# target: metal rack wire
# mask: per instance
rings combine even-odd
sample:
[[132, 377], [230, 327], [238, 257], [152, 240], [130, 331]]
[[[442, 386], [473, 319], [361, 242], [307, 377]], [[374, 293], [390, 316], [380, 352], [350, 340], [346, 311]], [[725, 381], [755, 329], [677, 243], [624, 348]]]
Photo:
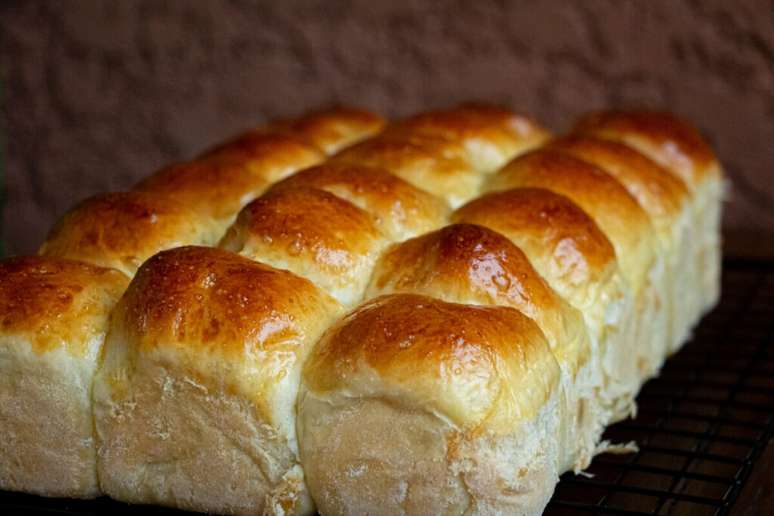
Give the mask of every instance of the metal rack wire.
[[[693, 340], [668, 361], [660, 377], [646, 384], [638, 398], [638, 418], [619, 423], [608, 430], [606, 438], [618, 442], [637, 441], [640, 451], [627, 455], [605, 455], [597, 457], [589, 471], [593, 478], [568, 474], [563, 477], [546, 512], [548, 516], [585, 514], [646, 515], [726, 515], [737, 499], [757, 460], [774, 434], [774, 263], [736, 261], [725, 262], [722, 303], [700, 324]], [[103, 498], [94, 501], [54, 500], [17, 493], [0, 493], [0, 511], [4, 514], [31, 513], [93, 515], [100, 514], [183, 514], [176, 511], [153, 507], [133, 507]]]
[[640, 452], [627, 455], [604, 455], [597, 458], [589, 470], [593, 477], [563, 475], [546, 515], [578, 514], [663, 515], [726, 515], [736, 501], [757, 460], [774, 433], [774, 270], [774, 263], [727, 261], [724, 271], [722, 302], [701, 324], [691, 342], [667, 362], [660, 377], [646, 384], [638, 397], [638, 418], [619, 423], [608, 430], [606, 438], [620, 442], [636, 440]]

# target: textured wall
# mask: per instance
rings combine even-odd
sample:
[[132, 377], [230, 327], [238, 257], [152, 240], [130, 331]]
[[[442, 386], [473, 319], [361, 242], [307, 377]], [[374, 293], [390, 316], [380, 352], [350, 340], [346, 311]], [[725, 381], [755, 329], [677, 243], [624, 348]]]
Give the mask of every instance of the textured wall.
[[419, 2], [299, 2], [151, 1], [5, 2], [0, 8], [8, 193], [3, 232], [10, 252], [32, 252], [56, 217], [78, 199], [100, 191], [122, 189], [166, 162], [189, 156], [211, 142], [270, 117], [293, 114], [332, 102], [353, 103], [395, 115], [472, 98], [505, 103], [533, 114], [555, 130], [562, 130], [582, 111], [624, 105], [640, 105], [671, 109], [690, 118], [708, 135], [729, 170], [735, 189], [725, 217], [727, 229], [774, 230], [774, 23], [774, 3], [770, 1], [587, 0], [576, 2], [495, 1]]

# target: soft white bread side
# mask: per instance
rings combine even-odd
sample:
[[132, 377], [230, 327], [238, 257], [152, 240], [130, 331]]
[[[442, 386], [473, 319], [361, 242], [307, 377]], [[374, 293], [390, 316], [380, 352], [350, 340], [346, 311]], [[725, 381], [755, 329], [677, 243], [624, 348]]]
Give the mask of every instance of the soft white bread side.
[[39, 257], [10, 258], [0, 262], [0, 437], [0, 489], [22, 491], [47, 496], [89, 498], [100, 495], [96, 472], [96, 449], [92, 415], [92, 381], [108, 327], [109, 313], [130, 280], [120, 272], [62, 259]]
[[524, 253], [504, 236], [484, 227], [470, 224], [454, 224], [393, 246], [380, 260], [374, 272], [366, 297], [402, 292], [422, 294], [447, 301], [472, 305], [500, 305], [515, 308], [533, 320], [543, 332], [562, 372], [559, 397], [560, 443], [559, 470], [573, 469], [579, 471], [589, 466], [607, 419], [598, 405], [598, 391], [602, 386], [602, 376], [591, 359], [591, 349], [585, 323], [580, 313], [565, 302], [548, 286], [531, 265]]
[[720, 271], [722, 252], [720, 227], [724, 185], [722, 167], [710, 147], [695, 128], [685, 121], [669, 113], [648, 111], [611, 111], [588, 114], [580, 119], [575, 131], [621, 142], [633, 147], [660, 164], [686, 184], [693, 198], [694, 231], [690, 237], [698, 242], [696, 259], [693, 270], [698, 272], [690, 290], [696, 290], [695, 284], [701, 285], [702, 302], [698, 312], [689, 320], [696, 322], [701, 314], [715, 306], [720, 296]]
[[305, 365], [298, 409], [298, 430], [302, 460], [308, 485], [321, 513], [326, 514], [539, 514], [547, 503], [557, 479], [558, 439], [557, 395], [560, 371], [541, 332], [531, 320], [512, 308], [458, 305], [427, 297], [403, 294], [378, 298], [366, 303], [332, 327], [325, 335]]
[[94, 382], [94, 418], [99, 444], [98, 473], [102, 490], [113, 498], [129, 502], [164, 505], [205, 512], [248, 514], [267, 512], [306, 514], [312, 507], [298, 462], [294, 410], [302, 363], [321, 334], [333, 321], [341, 307], [307, 280], [219, 249], [185, 246], [157, 254], [142, 266], [115, 309], [105, 347], [104, 359]]

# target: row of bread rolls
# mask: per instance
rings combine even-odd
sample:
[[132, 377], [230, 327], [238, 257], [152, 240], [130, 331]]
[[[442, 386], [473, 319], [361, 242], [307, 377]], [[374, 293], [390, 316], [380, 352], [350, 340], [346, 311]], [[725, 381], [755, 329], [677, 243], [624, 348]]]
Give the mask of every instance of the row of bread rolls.
[[[47, 258], [12, 259], [0, 273], [15, 288], [0, 292], [8, 383], [0, 391], [10, 407], [0, 418], [14, 443], [0, 469], [2, 486], [49, 495], [93, 496], [101, 491], [120, 500], [226, 513], [305, 513], [315, 505], [325, 514], [473, 512], [540, 513], [561, 471], [585, 468], [597, 450], [603, 426], [632, 412], [638, 389], [682, 343], [702, 313], [718, 299], [721, 171], [715, 158], [694, 130], [670, 116], [650, 113], [611, 113], [583, 118], [573, 135], [548, 141], [549, 134], [526, 117], [483, 105], [463, 107], [419, 115], [386, 126], [377, 116], [342, 109], [275, 123], [218, 146], [197, 160], [169, 167], [142, 181], [133, 192], [93, 197], [66, 215], [40, 250]], [[27, 433], [62, 411], [81, 420], [78, 448], [59, 422], [45, 430], [64, 439], [55, 449]], [[98, 289], [101, 303], [88, 313], [99, 322], [75, 336], [64, 333], [65, 322], [85, 317], [77, 298]], [[67, 390], [23, 377], [43, 366], [59, 371]], [[121, 291], [112, 272], [70, 260], [118, 269], [135, 278], [110, 315]], [[56, 345], [36, 345], [37, 334], [62, 332]], [[54, 467], [51, 480], [67, 475], [71, 482], [41, 481], [41, 469]], [[78, 375], [53, 350], [79, 363]], [[81, 282], [66, 282], [79, 269]], [[94, 431], [82, 424], [93, 415]], [[97, 350], [84, 355], [84, 341]], [[63, 323], [51, 330], [49, 318]]]
[[[335, 109], [284, 121], [240, 135], [227, 146], [221, 146], [192, 161], [171, 165], [142, 181], [133, 191], [97, 195], [75, 206], [54, 226], [40, 250], [41, 257], [10, 258], [0, 263], [0, 432], [0, 487], [50, 496], [93, 497], [105, 492], [97, 477], [97, 445], [93, 401], [95, 372], [107, 353], [104, 344], [109, 331], [111, 313], [140, 265], [158, 252], [184, 245], [215, 245], [243, 206], [263, 192], [273, 182], [297, 170], [323, 161], [326, 155], [380, 131], [385, 123], [381, 117], [356, 109]], [[290, 290], [302, 293], [297, 284], [303, 281], [291, 274], [269, 269]], [[258, 313], [244, 316], [253, 319], [248, 330], [254, 332], [262, 322]], [[303, 283], [314, 295], [318, 292], [313, 286]], [[109, 347], [116, 352], [123, 345]]]
[[[334, 155], [327, 163], [302, 170], [276, 183], [242, 209], [218, 246], [247, 258], [293, 274], [269, 290], [267, 278], [256, 280], [251, 288], [239, 289], [239, 283], [227, 283], [229, 277], [248, 273], [236, 271], [256, 265], [244, 260], [218, 275], [216, 263], [227, 258], [223, 252], [197, 248], [177, 249], [162, 253], [145, 263], [116, 310], [105, 359], [95, 383], [95, 422], [101, 445], [98, 471], [102, 489], [110, 496], [130, 502], [150, 502], [212, 512], [307, 512], [313, 506], [302, 474], [296, 430], [295, 402], [301, 381], [301, 369], [325, 328], [362, 301], [374, 266], [389, 245], [446, 225], [455, 180], [484, 174], [468, 166], [463, 146], [452, 140], [391, 134], [377, 136]], [[217, 348], [236, 342], [244, 345], [239, 351], [213, 366], [209, 346], [205, 354], [195, 349], [225, 333], [230, 336]], [[135, 349], [146, 365], [116, 387], [115, 377], [123, 377], [125, 364], [135, 361], [125, 354], [113, 359], [112, 350]], [[258, 338], [252, 341], [245, 333], [234, 335], [236, 323], [245, 319]], [[366, 146], [389, 150], [382, 154], [375, 150], [365, 164], [353, 156]], [[472, 110], [470, 115], [500, 123], [504, 113]], [[164, 342], [163, 356], [142, 345], [150, 334], [154, 343]], [[408, 180], [411, 170], [421, 170], [425, 191]], [[202, 429], [193, 442], [186, 440], [192, 420]], [[181, 345], [181, 352], [168, 357], [169, 341]], [[289, 278], [309, 280], [307, 293]], [[273, 364], [268, 370], [257, 368], [263, 361]], [[141, 333], [125, 330], [147, 324]], [[137, 295], [131, 310], [123, 306]], [[241, 386], [221, 388], [220, 381]], [[153, 328], [163, 329], [167, 333], [158, 337]], [[211, 292], [221, 292], [216, 303]]]
[[[606, 449], [599, 439], [604, 426], [634, 412], [634, 397], [644, 381], [657, 374], [666, 357], [680, 346], [702, 313], [717, 302], [720, 258], [719, 231], [722, 179], [719, 164], [695, 131], [670, 115], [651, 113], [611, 113], [584, 118], [573, 133], [511, 160], [479, 185], [481, 195], [451, 213], [451, 225], [392, 246], [378, 262], [366, 293], [369, 300], [328, 330], [305, 365], [298, 410], [301, 457], [310, 491], [323, 514], [445, 513], [466, 514], [540, 514], [551, 496], [559, 472], [586, 467], [594, 452]], [[528, 316], [542, 332], [534, 332], [520, 314]]]

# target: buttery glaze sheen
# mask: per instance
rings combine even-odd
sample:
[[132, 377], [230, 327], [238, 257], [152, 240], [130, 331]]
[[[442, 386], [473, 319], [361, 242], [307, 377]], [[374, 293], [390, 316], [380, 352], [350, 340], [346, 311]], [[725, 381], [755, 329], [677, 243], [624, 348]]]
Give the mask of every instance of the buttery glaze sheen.
[[186, 205], [195, 207], [204, 216], [219, 219], [227, 219], [236, 215], [245, 204], [262, 193], [270, 183], [260, 174], [254, 174], [241, 160], [215, 157], [178, 163], [165, 167], [138, 183], [134, 190], [158, 192], [173, 196], [176, 201]]
[[247, 205], [222, 240], [220, 246], [248, 257], [290, 270], [313, 281], [340, 300], [348, 304], [359, 301], [362, 291], [358, 285], [365, 282], [379, 251], [388, 243], [370, 214], [351, 203], [326, 191], [310, 188], [282, 188], [269, 192]]
[[[598, 451], [604, 426], [633, 414], [635, 394], [717, 298], [720, 258], [719, 227], [723, 177], [719, 164], [695, 129], [667, 114], [615, 112], [587, 116], [573, 134], [548, 142], [549, 132], [527, 117], [493, 106], [471, 104], [417, 115], [386, 125], [382, 117], [354, 108], [336, 108], [256, 127], [190, 161], [161, 169], [129, 192], [95, 196], [66, 214], [41, 248], [42, 257], [0, 263], [0, 488], [56, 496], [107, 496], [130, 503], [163, 505], [207, 513], [295, 515], [319, 514], [541, 514], [562, 471], [582, 471]], [[136, 274], [119, 300], [128, 279], [118, 272], [54, 257], [66, 256]]]
[[0, 330], [4, 336], [14, 336], [27, 339], [36, 353], [43, 353], [60, 347], [75, 355], [83, 355], [93, 335], [104, 335], [107, 330], [107, 315], [115, 302], [125, 289], [129, 281], [125, 275], [117, 271], [70, 260], [45, 257], [17, 257], [0, 261]]
[[407, 134], [386, 134], [365, 141], [348, 148], [332, 157], [333, 162], [379, 167], [385, 168], [413, 185], [445, 199], [454, 207], [475, 195], [481, 181], [480, 174], [472, 168], [465, 156], [464, 148], [458, 143], [438, 138]]
[[111, 497], [140, 504], [144, 500], [202, 512], [233, 512], [244, 514], [285, 511], [307, 513], [311, 505], [297, 458], [294, 402], [299, 386], [301, 365], [319, 337], [341, 311], [339, 305], [310, 282], [287, 271], [278, 270], [217, 248], [182, 247], [157, 254], [142, 266], [115, 310], [106, 342], [103, 362], [94, 383], [94, 424], [100, 439], [98, 468], [101, 487]]
[[485, 227], [469, 224], [454, 224], [435, 231], [403, 242], [394, 246], [383, 255], [373, 274], [367, 298], [383, 294], [401, 292], [421, 294], [456, 303], [510, 306], [534, 320], [547, 337], [550, 345], [559, 360], [568, 364], [572, 374], [589, 358], [589, 349], [582, 320], [566, 303], [562, 301], [536, 272], [523, 252], [505, 237]]
[[610, 140], [571, 135], [551, 141], [549, 147], [566, 153], [595, 165], [617, 179], [646, 211], [660, 231], [667, 231], [670, 225], [682, 210], [684, 205], [688, 200], [689, 193], [684, 182], [666, 171], [658, 164], [627, 145]]
[[130, 279], [117, 271], [68, 260], [49, 257], [16, 257], [0, 261], [0, 436], [0, 489], [60, 497], [93, 498], [101, 494], [96, 474], [96, 451], [92, 409], [91, 386], [109, 324], [110, 313]]
[[[424, 410], [439, 411], [462, 428], [471, 429], [483, 425], [492, 432], [508, 432], [514, 422], [534, 417], [556, 388], [559, 370], [542, 333], [533, 321], [512, 308], [475, 306], [450, 303], [419, 295], [399, 294], [377, 298], [362, 305], [331, 328], [323, 338], [306, 364], [304, 375], [308, 388], [315, 391], [345, 390], [351, 395], [371, 396], [377, 394], [388, 397], [391, 390], [404, 403]], [[378, 384], [368, 379], [378, 373]]]
[[242, 134], [205, 152], [201, 157], [213, 157], [226, 158], [242, 162], [252, 173], [271, 183], [279, 180], [302, 168], [312, 166], [324, 160], [325, 156], [319, 149], [299, 138], [288, 134], [268, 132], [262, 129], [256, 129]]
[[624, 187], [614, 178], [597, 167], [556, 150], [540, 149], [516, 158], [493, 176], [488, 188], [492, 190], [502, 190], [518, 187], [545, 188], [565, 196], [570, 199], [592, 217], [612, 243], [621, 264], [621, 269], [636, 292], [645, 281], [647, 274], [655, 259], [655, 237], [651, 223], [646, 213]]
[[[607, 278], [616, 261], [615, 252], [610, 242], [591, 218], [575, 204], [565, 197], [545, 189], [531, 188], [517, 188], [504, 191], [489, 193], [478, 198], [455, 211], [451, 216], [453, 222], [465, 222], [485, 226], [505, 235], [529, 255], [544, 257], [539, 263], [547, 263], [550, 270], [566, 285], [568, 290], [573, 290], [587, 284], [600, 282]], [[545, 278], [546, 271], [540, 271]]]
[[577, 132], [623, 142], [636, 148], [679, 176], [692, 190], [709, 177], [718, 177], [720, 172], [715, 155], [696, 129], [689, 124], [668, 113], [644, 111], [608, 111], [588, 114], [580, 119], [575, 128]]
[[159, 251], [187, 244], [214, 244], [219, 236], [217, 228], [210, 224], [202, 224], [193, 208], [177, 202], [167, 195], [151, 192], [122, 192], [97, 195], [82, 202], [67, 213], [52, 230], [39, 250], [41, 255], [73, 259], [117, 269], [131, 276], [144, 261]]
[[220, 249], [190, 246], [177, 248], [157, 254], [141, 267], [121, 301], [122, 324], [139, 351], [162, 346], [203, 348], [213, 353], [242, 356], [280, 348], [292, 351], [305, 333], [302, 322], [321, 309], [331, 310], [337, 305], [310, 282], [289, 272], [276, 269]]
[[465, 149], [467, 159], [478, 170], [484, 172], [494, 171], [516, 155], [541, 144], [548, 138], [549, 133], [532, 119], [528, 117], [497, 106], [471, 103], [458, 106], [450, 109], [421, 113], [396, 122], [387, 129], [388, 133], [401, 134], [411, 134], [442, 138], [450, 141], [461, 142]]
[[385, 170], [380, 168], [340, 163], [328, 163], [303, 170], [275, 184], [270, 191], [274, 192], [283, 189], [305, 187], [322, 189], [350, 202], [373, 215], [378, 226], [393, 240], [405, 239], [438, 227], [443, 223], [448, 213], [448, 206], [443, 200], [415, 187], [409, 183]]

